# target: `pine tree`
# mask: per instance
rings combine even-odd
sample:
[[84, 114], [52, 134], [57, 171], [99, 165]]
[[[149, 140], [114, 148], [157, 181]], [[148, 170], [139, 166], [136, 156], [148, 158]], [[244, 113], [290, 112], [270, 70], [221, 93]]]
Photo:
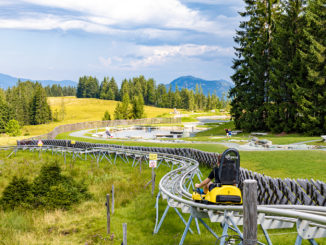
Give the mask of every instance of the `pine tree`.
[[304, 102], [304, 97], [301, 89], [304, 79], [304, 65], [300, 56], [300, 50], [302, 35], [304, 8], [303, 1], [299, 0], [291, 0], [289, 1], [283, 2], [282, 8], [283, 10], [280, 15], [276, 24], [276, 29], [274, 35], [274, 42], [272, 43], [274, 52], [271, 64], [273, 68], [270, 72], [271, 76], [271, 83], [269, 88], [269, 92], [268, 119], [267, 124], [270, 130], [274, 132], [292, 132], [298, 130], [299, 115], [297, 110]]
[[300, 91], [299, 96], [300, 102], [297, 107], [298, 115], [296, 122], [296, 130], [312, 135], [318, 135], [323, 134], [326, 130], [326, 85], [325, 81], [326, 73], [326, 0], [312, 0], [308, 2], [302, 24], [303, 26], [301, 44], [299, 48], [299, 53], [303, 66], [303, 73], [304, 77], [301, 83], [297, 88]]
[[106, 110], [102, 119], [102, 121], [110, 121], [111, 120], [111, 116], [109, 112]]
[[121, 109], [121, 113], [122, 119], [128, 119], [132, 116], [129, 115], [131, 114], [130, 109], [130, 100], [128, 94], [124, 94], [124, 96], [122, 102]]
[[34, 94], [30, 107], [30, 112], [31, 124], [34, 125], [43, 124], [51, 120], [52, 118], [52, 114], [49, 106], [47, 102], [46, 93], [45, 91], [40, 84], [36, 84], [35, 94]]
[[127, 79], [124, 79], [122, 82], [120, 91], [119, 92], [119, 100], [123, 100], [122, 99], [124, 95], [124, 94], [128, 94], [129, 98], [130, 96], [130, 88], [129, 83]]
[[14, 115], [13, 111], [10, 107], [9, 105], [5, 100], [3, 96], [0, 96], [0, 133], [3, 133], [8, 122], [12, 119], [13, 119]]
[[122, 107], [120, 101], [116, 106], [114, 113], [114, 120], [117, 120], [124, 119], [122, 113]]
[[277, 5], [271, 0], [257, 1], [245, 0], [246, 6], [245, 11], [239, 14], [247, 20], [241, 22], [234, 41], [239, 45], [235, 48], [237, 57], [233, 62], [233, 68], [235, 72], [231, 77], [236, 86], [230, 90], [230, 96], [232, 99], [231, 115], [235, 122], [236, 127], [249, 131], [254, 130], [266, 130], [267, 112], [267, 107], [266, 105], [269, 101], [268, 89], [270, 85], [270, 76], [269, 71], [272, 48], [271, 38], [273, 21], [274, 9]]
[[119, 94], [119, 90], [114, 78], [112, 77], [109, 83], [109, 98], [107, 99], [112, 100], [118, 100]]
[[146, 104], [149, 105], [154, 105], [155, 103], [155, 86], [156, 88], [155, 81], [153, 79], [149, 79], [147, 82], [147, 91]]
[[79, 77], [79, 82], [77, 86], [77, 98], [98, 98], [100, 90], [99, 86], [98, 81], [95, 77], [89, 76]]
[[180, 92], [178, 88], [177, 83], [176, 85], [174, 95], [174, 102], [173, 107], [176, 108], [182, 108], [182, 99], [180, 95]]
[[109, 98], [108, 94], [109, 86], [109, 77], [104, 77], [103, 81], [101, 83], [100, 87], [99, 98], [102, 99], [108, 100]]
[[131, 108], [132, 114], [132, 118], [137, 119], [143, 118], [144, 116], [144, 102], [142, 94], [139, 93], [138, 95], [133, 98], [132, 103], [132, 110]]
[[21, 125], [20, 127], [19, 122], [13, 119], [9, 121], [6, 126], [5, 129], [6, 134], [8, 134], [10, 136], [17, 136], [21, 135]]

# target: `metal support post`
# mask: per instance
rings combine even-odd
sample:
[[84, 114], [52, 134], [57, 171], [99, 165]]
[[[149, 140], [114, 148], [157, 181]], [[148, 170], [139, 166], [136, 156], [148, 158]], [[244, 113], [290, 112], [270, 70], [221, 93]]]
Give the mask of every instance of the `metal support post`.
[[295, 242], [295, 245], [301, 245], [302, 244], [302, 240], [303, 240], [301, 236], [299, 235], [298, 234]]
[[313, 239], [308, 239], [308, 241], [309, 241], [311, 245], [318, 245], [318, 243]]
[[183, 245], [185, 239], [187, 234], [190, 227], [191, 222], [193, 218], [193, 217], [191, 214], [190, 216], [185, 229], [181, 239], [179, 245]]
[[197, 226], [197, 231], [199, 235], [201, 234], [198, 222], [198, 220], [199, 219], [195, 218], [196, 228]]
[[158, 225], [156, 230], [154, 230], [154, 234], [158, 233], [159, 230], [163, 222], [170, 207], [168, 204], [164, 212]]
[[156, 198], [155, 209], [156, 207], [156, 214], [155, 225], [153, 233], [154, 235], [155, 233], [158, 221], [158, 217], [159, 213], [157, 212], [159, 212], [158, 208], [159, 210], [158, 205], [160, 195], [160, 191], [159, 191]]
[[272, 243], [267, 231], [263, 226], [262, 224], [261, 227], [265, 236], [266, 242], [267, 240], [268, 245], [272, 245]]
[[205, 226], [205, 227], [215, 238], [219, 239], [219, 237], [206, 223], [200, 218], [197, 219]]
[[229, 220], [233, 226], [235, 231], [238, 233], [241, 238], [242, 239], [243, 239], [243, 235], [241, 231], [240, 230], [231, 217], [227, 214], [225, 214], [227, 218], [227, 220]]
[[227, 222], [225, 221], [223, 229], [223, 231], [220, 242], [220, 245], [224, 245], [225, 243], [225, 239], [228, 233], [228, 230], [229, 226]]
[[[183, 217], [180, 213], [177, 208], [174, 207], [175, 210], [178, 215], [185, 225], [187, 225], [187, 224]], [[193, 235], [193, 232], [191, 228], [189, 228], [189, 230]]]

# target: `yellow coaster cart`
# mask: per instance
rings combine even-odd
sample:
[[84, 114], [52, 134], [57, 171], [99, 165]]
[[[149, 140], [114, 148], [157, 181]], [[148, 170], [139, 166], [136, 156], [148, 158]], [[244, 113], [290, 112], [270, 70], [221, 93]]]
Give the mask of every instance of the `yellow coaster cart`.
[[198, 188], [194, 191], [191, 198], [197, 202], [208, 204], [227, 204], [225, 205], [234, 204], [242, 205], [242, 198], [241, 191], [238, 187], [240, 174], [240, 157], [239, 153], [236, 149], [230, 148], [223, 152], [221, 159], [219, 168], [218, 173], [221, 183], [218, 183], [216, 187], [204, 194], [202, 190]]

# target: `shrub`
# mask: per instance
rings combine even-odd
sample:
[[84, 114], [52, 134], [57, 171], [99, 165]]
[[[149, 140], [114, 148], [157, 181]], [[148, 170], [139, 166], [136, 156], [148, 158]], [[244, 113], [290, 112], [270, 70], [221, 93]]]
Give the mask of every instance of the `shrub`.
[[71, 177], [65, 176], [61, 174], [61, 169], [56, 161], [42, 167], [39, 177], [36, 177], [33, 183], [33, 193], [35, 197], [35, 207], [45, 207], [49, 209], [56, 208], [68, 209], [72, 205], [86, 199], [90, 198], [90, 195], [87, 190], [87, 186], [82, 182], [78, 183]]
[[111, 116], [107, 110], [106, 110], [102, 119], [102, 121], [107, 121], [111, 120]]
[[31, 186], [25, 178], [19, 178], [15, 176], [14, 176], [12, 180], [3, 192], [2, 196], [0, 200], [0, 204], [3, 208], [4, 209], [13, 209], [17, 207], [29, 208], [32, 206], [30, 206], [33, 201], [32, 189]]
[[19, 122], [13, 119], [11, 120], [7, 123], [7, 124], [5, 128], [5, 131], [8, 135], [13, 136], [19, 136], [21, 133], [21, 125], [20, 127]]
[[17, 207], [35, 208], [56, 209], [54, 208], [69, 209], [74, 204], [78, 203], [82, 200], [89, 199], [91, 196], [88, 191], [86, 185], [82, 182], [77, 182], [71, 177], [62, 175], [61, 170], [56, 160], [52, 162], [43, 166], [42, 167], [40, 173], [30, 185], [26, 179], [14, 177], [10, 184], [6, 188], [0, 201], [0, 203], [4, 209], [13, 209]]

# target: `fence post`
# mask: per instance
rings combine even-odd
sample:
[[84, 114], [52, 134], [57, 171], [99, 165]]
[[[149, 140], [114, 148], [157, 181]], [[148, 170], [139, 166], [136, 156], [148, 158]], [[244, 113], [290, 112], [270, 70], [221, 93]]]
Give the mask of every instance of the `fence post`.
[[123, 223], [123, 243], [121, 244], [126, 245], [127, 245], [127, 223]]
[[140, 175], [141, 173], [141, 166], [142, 160], [142, 156], [140, 156], [139, 162], [140, 170]]
[[244, 182], [243, 195], [243, 245], [253, 245], [257, 244], [257, 181], [255, 180], [245, 180]]
[[112, 212], [113, 215], [114, 211], [114, 186], [112, 183], [112, 206], [111, 204], [112, 208], [111, 206]]
[[155, 174], [155, 169], [156, 168], [152, 167], [152, 197], [154, 195], [155, 185], [155, 179], [156, 175]]
[[107, 214], [107, 234], [110, 234], [110, 197], [109, 199], [110, 195], [108, 194], [107, 193], [106, 198]]

